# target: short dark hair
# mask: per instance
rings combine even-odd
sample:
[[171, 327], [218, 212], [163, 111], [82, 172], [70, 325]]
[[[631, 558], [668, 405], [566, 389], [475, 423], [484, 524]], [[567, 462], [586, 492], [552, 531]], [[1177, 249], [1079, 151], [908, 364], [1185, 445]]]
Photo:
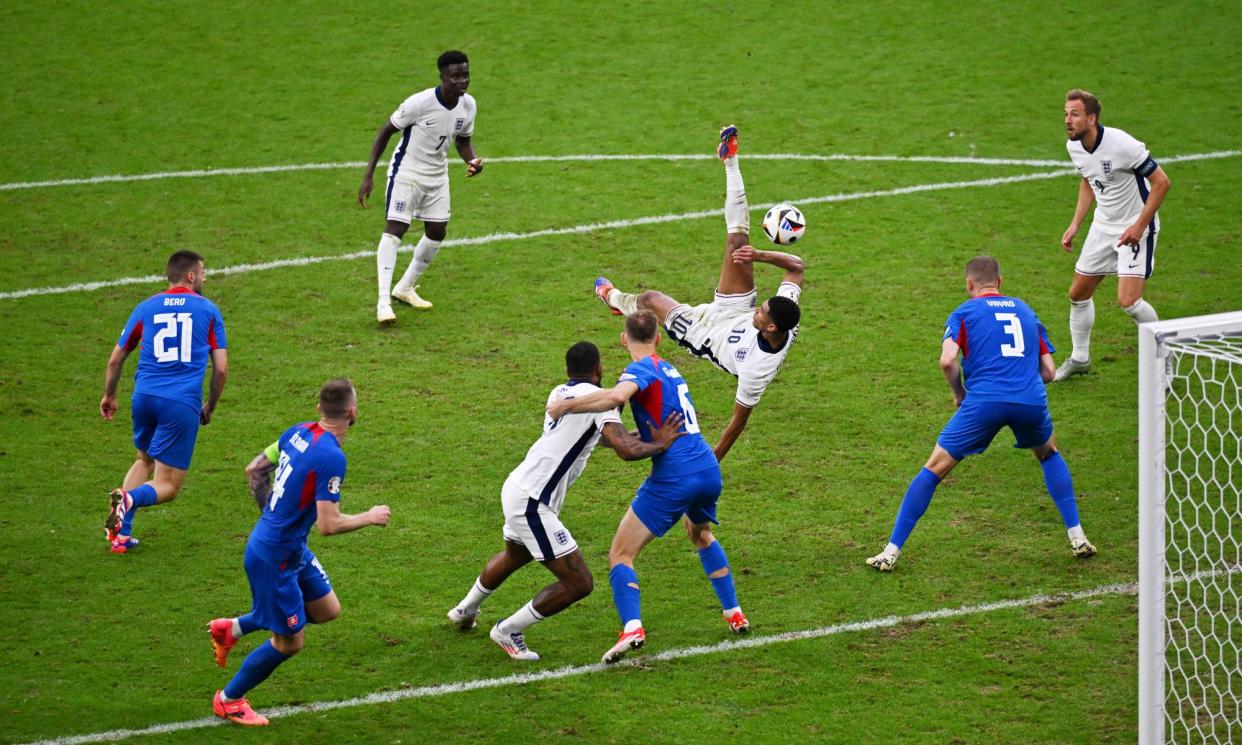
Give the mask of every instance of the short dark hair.
[[1098, 118], [1101, 112], [1101, 105], [1098, 98], [1090, 92], [1080, 89], [1072, 89], [1066, 93], [1066, 102], [1073, 101], [1078, 101], [1082, 102], [1085, 112], [1089, 115], [1093, 114]]
[[966, 267], [966, 276], [985, 285], [994, 285], [999, 282], [1001, 274], [998, 261], [992, 256], [982, 255], [976, 257], [969, 261]]
[[655, 340], [659, 324], [657, 316], [650, 310], [643, 309], [627, 317], [625, 324], [625, 332], [631, 341], [642, 343], [649, 343]]
[[356, 394], [352, 381], [347, 378], [341, 378], [328, 381], [321, 388], [319, 395], [319, 405], [324, 418], [332, 420], [339, 420], [348, 417], [349, 408], [355, 403]]
[[800, 321], [800, 306], [790, 298], [777, 295], [768, 300], [769, 316], [779, 331], [784, 332], [796, 327]]
[[565, 354], [566, 372], [570, 377], [589, 376], [594, 374], [600, 363], [600, 354], [596, 345], [588, 341], [580, 341], [569, 348]]
[[437, 60], [437, 67], [441, 72], [447, 67], [454, 64], [468, 64], [468, 57], [464, 52], [457, 50], [448, 50], [441, 54]]
[[198, 263], [203, 261], [203, 257], [194, 251], [180, 250], [171, 255], [166, 266], [166, 278], [173, 283], [180, 282], [186, 273], [194, 269]]

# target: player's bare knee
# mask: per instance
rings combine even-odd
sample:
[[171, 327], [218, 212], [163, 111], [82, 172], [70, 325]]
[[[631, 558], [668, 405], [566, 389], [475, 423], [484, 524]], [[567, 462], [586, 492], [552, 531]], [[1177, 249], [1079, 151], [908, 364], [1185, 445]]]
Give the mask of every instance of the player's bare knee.
[[303, 649], [304, 643], [304, 636], [300, 631], [294, 636], [277, 635], [273, 635], [272, 640], [273, 647], [282, 654], [288, 656], [292, 656], [297, 654]]
[[447, 231], [447, 223], [424, 223], [424, 235], [429, 239], [435, 241], [444, 241]]
[[1118, 304], [1122, 309], [1126, 309], [1130, 308], [1142, 300], [1142, 291], [1124, 291], [1119, 288], [1118, 297]]
[[662, 293], [654, 290], [649, 290], [639, 293], [636, 299], [637, 306], [641, 309], [654, 310], [659, 303], [660, 299], [664, 297]]

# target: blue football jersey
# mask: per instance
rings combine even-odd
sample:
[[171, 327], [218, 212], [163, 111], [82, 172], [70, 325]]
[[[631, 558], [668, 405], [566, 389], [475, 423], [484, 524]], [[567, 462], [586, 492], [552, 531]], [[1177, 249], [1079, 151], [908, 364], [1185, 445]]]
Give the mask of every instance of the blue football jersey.
[[629, 363], [619, 378], [619, 382], [634, 382], [640, 389], [631, 399], [630, 406], [640, 437], [645, 441], [652, 441], [654, 433], [667, 416], [679, 412], [684, 418], [683, 429], [688, 433], [679, 438], [665, 451], [653, 457], [652, 478], [668, 478], [719, 467], [713, 451], [699, 432], [697, 417], [687, 384], [675, 367], [657, 355]]
[[1045, 385], [1040, 375], [1040, 355], [1055, 351], [1048, 339], [1046, 330], [1031, 308], [1019, 299], [996, 294], [987, 294], [968, 299], [948, 316], [943, 339], [952, 339], [960, 348], [967, 399], [974, 401], [997, 401], [1021, 404], [1046, 405], [1047, 399]]
[[227, 348], [226, 334], [222, 314], [213, 302], [185, 287], [176, 286], [147, 299], [137, 305], [128, 320], [117, 344], [129, 352], [140, 346], [134, 392], [184, 402], [199, 409], [202, 402], [203, 376], [211, 350]]
[[305, 547], [311, 526], [317, 521], [317, 501], [339, 502], [341, 487], [346, 473], [346, 457], [335, 436], [315, 422], [296, 424], [283, 433], [277, 443], [280, 453], [271, 494], [265, 507], [249, 538], [249, 545], [265, 559], [271, 561], [286, 561], [289, 557], [299, 555]]

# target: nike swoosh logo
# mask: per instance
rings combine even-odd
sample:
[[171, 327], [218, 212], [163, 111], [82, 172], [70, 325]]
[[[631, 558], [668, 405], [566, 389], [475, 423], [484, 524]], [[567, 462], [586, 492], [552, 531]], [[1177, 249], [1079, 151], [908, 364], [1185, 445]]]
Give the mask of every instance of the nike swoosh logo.
[[1128, 268], [1135, 268], [1140, 264], [1135, 263], [1128, 265]]

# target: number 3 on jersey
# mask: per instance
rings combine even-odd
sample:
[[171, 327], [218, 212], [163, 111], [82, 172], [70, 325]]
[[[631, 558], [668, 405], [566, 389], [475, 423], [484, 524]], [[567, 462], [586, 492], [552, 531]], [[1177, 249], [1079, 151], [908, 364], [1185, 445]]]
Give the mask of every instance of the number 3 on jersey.
[[683, 426], [688, 434], [696, 434], [700, 432], [700, 428], [697, 422], [697, 415], [693, 404], [688, 395], [688, 385], [684, 383], [680, 383], [677, 388], [678, 397], [684, 418]]
[[1024, 337], [1018, 315], [1013, 313], [994, 313], [996, 320], [1005, 324], [1003, 330], [1013, 338], [1013, 344], [1001, 344], [1000, 349], [1003, 357], [1023, 357], [1025, 348]]
[[192, 361], [193, 317], [191, 313], [162, 313], [153, 315], [153, 321], [160, 327], [153, 339], [153, 351], [158, 362], [177, 362], [188, 363]]

